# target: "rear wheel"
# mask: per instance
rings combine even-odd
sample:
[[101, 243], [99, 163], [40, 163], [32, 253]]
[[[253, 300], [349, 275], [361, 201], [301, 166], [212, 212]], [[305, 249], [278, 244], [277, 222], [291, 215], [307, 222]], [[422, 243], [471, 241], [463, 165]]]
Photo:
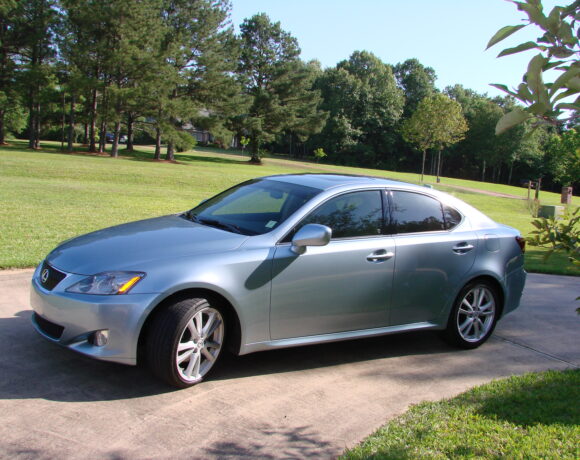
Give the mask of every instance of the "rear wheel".
[[468, 284], [464, 287], [458, 296], [448, 322], [445, 337], [451, 344], [468, 349], [476, 348], [485, 342], [491, 335], [496, 325], [499, 306], [497, 289], [489, 283], [484, 281], [476, 281]]
[[180, 301], [162, 310], [154, 319], [149, 330], [146, 349], [149, 366], [155, 374], [171, 385], [183, 388], [199, 383], [210, 371], [216, 363], [222, 350], [226, 331], [224, 317], [219, 306], [211, 303], [209, 299], [199, 297]]

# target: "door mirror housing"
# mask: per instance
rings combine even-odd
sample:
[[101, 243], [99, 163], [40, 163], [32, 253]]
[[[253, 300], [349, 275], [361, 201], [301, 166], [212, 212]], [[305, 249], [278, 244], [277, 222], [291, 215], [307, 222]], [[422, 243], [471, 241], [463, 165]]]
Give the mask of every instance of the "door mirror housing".
[[327, 226], [316, 224], [306, 224], [293, 236], [291, 250], [297, 254], [303, 254], [306, 250], [306, 246], [324, 246], [328, 244], [332, 235], [332, 230]]

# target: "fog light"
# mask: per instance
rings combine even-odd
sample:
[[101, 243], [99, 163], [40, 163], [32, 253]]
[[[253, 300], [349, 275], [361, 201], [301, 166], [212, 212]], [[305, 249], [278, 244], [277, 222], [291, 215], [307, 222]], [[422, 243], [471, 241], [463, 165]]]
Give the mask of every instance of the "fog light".
[[90, 340], [90, 342], [94, 345], [100, 347], [104, 346], [108, 343], [109, 331], [107, 330], [98, 330], [100, 331], [96, 331], [91, 335]]

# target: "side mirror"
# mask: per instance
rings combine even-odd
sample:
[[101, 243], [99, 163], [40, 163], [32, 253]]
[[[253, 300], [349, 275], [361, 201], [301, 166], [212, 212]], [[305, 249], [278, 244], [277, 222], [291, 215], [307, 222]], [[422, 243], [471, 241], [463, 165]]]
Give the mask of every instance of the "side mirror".
[[332, 231], [329, 227], [317, 224], [306, 224], [293, 236], [291, 250], [298, 255], [303, 254], [306, 250], [306, 246], [324, 246], [328, 244], [332, 235]]

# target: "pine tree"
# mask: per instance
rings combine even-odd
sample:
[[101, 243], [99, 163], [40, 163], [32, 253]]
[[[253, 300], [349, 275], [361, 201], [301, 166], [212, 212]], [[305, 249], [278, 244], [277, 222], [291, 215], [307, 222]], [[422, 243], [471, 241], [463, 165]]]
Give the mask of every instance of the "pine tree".
[[[300, 50], [297, 40], [282, 29], [280, 23], [272, 23], [266, 14], [262, 13], [245, 20], [241, 26], [241, 49], [239, 71], [244, 87], [244, 93], [251, 98], [251, 105], [246, 115], [239, 120], [240, 126], [249, 134], [252, 156], [250, 162], [261, 163], [260, 147], [265, 143], [273, 141], [277, 134], [287, 131], [304, 136], [321, 129], [326, 116], [318, 111], [320, 96], [319, 92], [312, 90], [312, 69], [302, 63], [299, 58]], [[308, 122], [313, 122], [312, 131], [305, 128]]]

